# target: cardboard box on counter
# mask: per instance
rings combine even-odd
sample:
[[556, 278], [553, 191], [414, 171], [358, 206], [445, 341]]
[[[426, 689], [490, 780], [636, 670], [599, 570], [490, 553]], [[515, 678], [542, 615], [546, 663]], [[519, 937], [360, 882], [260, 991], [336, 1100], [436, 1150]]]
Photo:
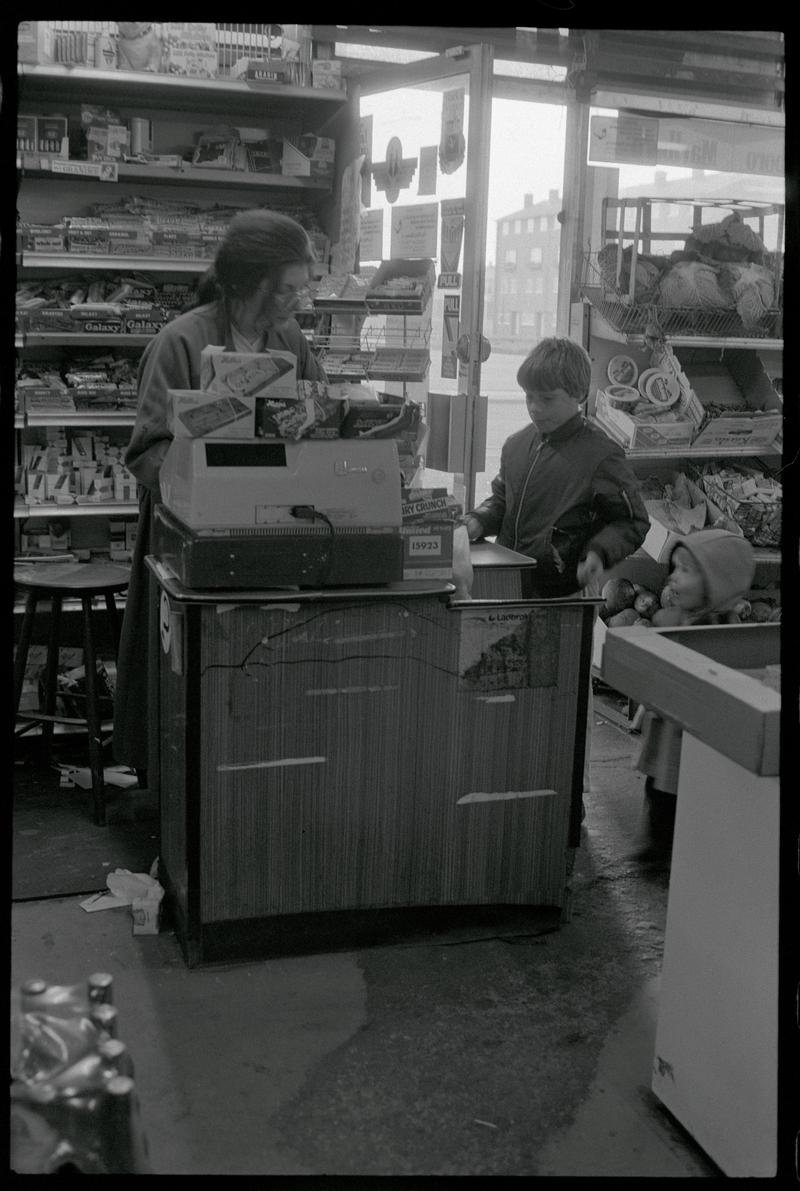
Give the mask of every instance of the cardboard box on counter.
[[201, 388], [215, 393], [241, 397], [269, 396], [297, 399], [297, 358], [290, 352], [269, 351], [261, 353], [243, 353], [228, 351], [222, 347], [211, 345], [203, 349], [201, 356], [200, 378]]
[[168, 390], [169, 404], [169, 425], [173, 436], [180, 437], [255, 438], [255, 397], [242, 397], [201, 390]]

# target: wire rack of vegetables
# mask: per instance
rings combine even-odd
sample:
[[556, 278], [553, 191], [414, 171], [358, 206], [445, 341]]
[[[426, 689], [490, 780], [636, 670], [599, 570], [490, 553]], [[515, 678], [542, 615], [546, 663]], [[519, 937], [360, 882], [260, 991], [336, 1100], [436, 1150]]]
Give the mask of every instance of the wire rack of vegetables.
[[[643, 334], [652, 326], [664, 334], [743, 338], [777, 338], [782, 336], [782, 276], [783, 208], [779, 204], [641, 198], [603, 200], [602, 248], [584, 255], [581, 292], [615, 329], [625, 334]], [[666, 217], [658, 209], [663, 203]]]

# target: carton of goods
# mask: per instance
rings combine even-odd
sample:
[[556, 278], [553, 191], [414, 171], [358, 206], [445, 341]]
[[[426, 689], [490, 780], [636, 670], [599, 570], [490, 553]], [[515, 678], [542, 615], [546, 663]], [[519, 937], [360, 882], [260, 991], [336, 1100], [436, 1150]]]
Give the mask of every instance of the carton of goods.
[[66, 332], [70, 333], [76, 330], [75, 324], [68, 307], [43, 307], [31, 310], [27, 313], [26, 320], [27, 329], [30, 333], [34, 331], [45, 332]]
[[462, 514], [462, 507], [452, 494], [445, 488], [427, 488], [414, 487], [403, 489], [401, 493], [402, 524], [412, 524], [430, 521], [454, 520]]
[[774, 449], [782, 428], [782, 402], [756, 353], [738, 349], [725, 350], [724, 363], [714, 360], [687, 364], [685, 371], [704, 408], [705, 418], [692, 445], [716, 451], [743, 449], [748, 451]]
[[658, 563], [667, 563], [674, 547], [682, 537], [696, 530], [704, 528], [707, 518], [707, 509], [705, 504], [689, 509], [683, 509], [669, 501], [644, 501], [650, 520], [650, 527], [641, 548]]
[[266, 59], [245, 57], [237, 60], [231, 68], [231, 77], [245, 80], [249, 82], [270, 83], [276, 83], [281, 84], [287, 81], [287, 64], [277, 58]]
[[317, 381], [299, 381], [297, 385], [295, 397], [256, 397], [255, 402], [255, 417], [256, 435], [260, 437], [298, 440], [302, 438], [319, 439], [340, 438], [342, 423], [348, 407], [347, 397], [336, 393], [335, 388]]
[[168, 390], [169, 406], [169, 426], [174, 437], [204, 437], [255, 438], [255, 398], [221, 394], [202, 390]]
[[342, 89], [342, 62], [334, 59], [316, 59], [311, 63], [312, 83], [313, 88], [332, 89]]
[[164, 326], [167, 320], [165, 312], [159, 307], [154, 307], [148, 311], [144, 311], [137, 309], [126, 309], [124, 313], [124, 334], [153, 335]]
[[755, 468], [744, 466], [721, 467], [716, 464], [706, 464], [702, 474], [702, 484], [708, 500], [720, 508], [725, 516], [732, 519], [746, 537], [754, 546], [772, 548], [779, 547], [781, 543], [782, 521], [782, 486], [780, 482]]
[[403, 544], [403, 579], [430, 579], [451, 580], [453, 572], [453, 546], [454, 520], [440, 520], [421, 523], [403, 524], [400, 530]]
[[36, 148], [39, 153], [60, 154], [65, 141], [68, 146], [68, 122], [66, 117], [57, 116], [38, 115], [36, 119]]
[[626, 448], [663, 451], [678, 450], [691, 445], [695, 425], [672, 407], [662, 411], [653, 405], [639, 412], [647, 404], [644, 400], [641, 406], [637, 406], [635, 414], [611, 407], [603, 391], [598, 390], [596, 399], [595, 416], [602, 427], [610, 431], [611, 435]]
[[31, 20], [17, 21], [17, 58], [19, 63], [30, 64], [45, 64], [53, 61], [53, 41], [51, 25], [51, 21]]
[[67, 225], [64, 220], [59, 223], [51, 225], [41, 224], [28, 224], [21, 227], [22, 250], [28, 252], [39, 253], [63, 253], [67, 251]]
[[435, 271], [433, 261], [426, 259], [415, 259], [407, 260], [397, 259], [381, 263], [366, 294], [367, 309], [371, 313], [401, 313], [422, 315], [429, 301], [434, 287]]
[[351, 438], [403, 438], [414, 442], [419, 431], [422, 413], [421, 406], [417, 403], [399, 398], [395, 400], [360, 401], [356, 398], [352, 398], [342, 426], [342, 437]]
[[68, 217], [66, 221], [69, 251], [75, 253], [107, 254], [109, 250], [109, 224], [106, 219], [89, 217]]
[[321, 137], [311, 134], [301, 134], [297, 136], [283, 138], [283, 147], [281, 163], [281, 173], [285, 176], [311, 177], [334, 179], [336, 141], [332, 138]]
[[261, 353], [243, 353], [228, 351], [214, 344], [203, 349], [201, 356], [200, 381], [201, 389], [232, 396], [245, 397], [263, 396], [297, 398], [297, 361], [295, 356], [290, 352], [269, 351]]
[[166, 73], [194, 78], [216, 78], [218, 71], [218, 61], [216, 24], [209, 22], [170, 22], [162, 23], [162, 68]]
[[146, 222], [137, 219], [125, 220], [109, 219], [108, 224], [108, 253], [121, 255], [130, 254], [152, 254], [154, 250], [153, 228]]
[[75, 412], [75, 405], [73, 397], [64, 383], [57, 379], [47, 380], [43, 378], [24, 378], [17, 381], [15, 392], [19, 400], [20, 407], [31, 413], [40, 412]]

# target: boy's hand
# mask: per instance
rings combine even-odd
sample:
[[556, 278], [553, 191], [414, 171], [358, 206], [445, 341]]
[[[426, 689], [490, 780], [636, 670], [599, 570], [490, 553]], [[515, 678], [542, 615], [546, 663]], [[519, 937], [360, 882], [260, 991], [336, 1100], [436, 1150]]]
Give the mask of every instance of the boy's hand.
[[467, 529], [468, 537], [471, 542], [476, 541], [484, 535], [482, 523], [472, 515], [466, 514], [463, 519], [463, 523]]
[[593, 580], [598, 580], [604, 571], [605, 567], [602, 559], [596, 552], [590, 550], [584, 559], [579, 562], [577, 566], [577, 580], [581, 588], [587, 587]]

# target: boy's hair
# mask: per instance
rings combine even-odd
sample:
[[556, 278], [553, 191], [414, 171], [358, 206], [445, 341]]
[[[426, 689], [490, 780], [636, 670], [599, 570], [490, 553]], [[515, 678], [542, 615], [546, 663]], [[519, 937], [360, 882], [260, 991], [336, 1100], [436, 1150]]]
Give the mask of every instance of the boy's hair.
[[549, 337], [541, 340], [532, 350], [518, 369], [516, 380], [522, 389], [549, 392], [560, 388], [579, 403], [584, 402], [589, 392], [591, 373], [591, 359], [583, 347], [567, 337]]

